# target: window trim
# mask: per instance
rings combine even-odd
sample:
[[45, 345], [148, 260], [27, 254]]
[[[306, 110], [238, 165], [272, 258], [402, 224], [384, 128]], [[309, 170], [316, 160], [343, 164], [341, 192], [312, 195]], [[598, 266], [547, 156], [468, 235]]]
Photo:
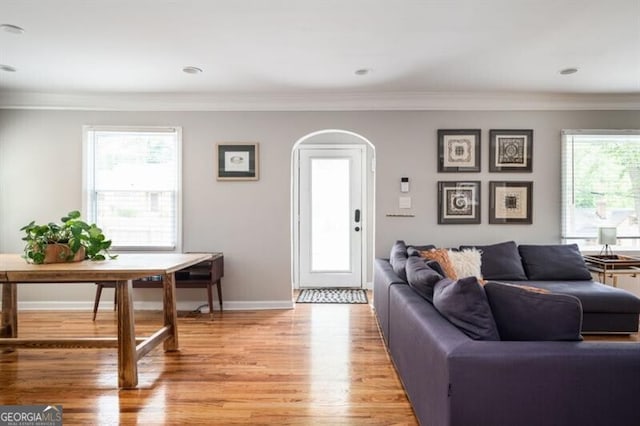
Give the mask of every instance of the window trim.
[[91, 190], [95, 187], [94, 174], [90, 172], [95, 169], [95, 163], [90, 168], [89, 164], [95, 162], [93, 139], [89, 136], [91, 132], [103, 131], [124, 132], [143, 132], [176, 133], [177, 143], [177, 178], [176, 201], [176, 243], [174, 248], [153, 246], [125, 247], [114, 247], [113, 252], [146, 252], [153, 251], [182, 253], [182, 236], [183, 198], [182, 177], [182, 126], [176, 126], [108, 126], [84, 125], [82, 129], [83, 140], [82, 167], [82, 203], [83, 215], [91, 222], [95, 222], [96, 214], [95, 205], [92, 201]]
[[[573, 235], [568, 235], [565, 218], [567, 210], [571, 203], [566, 199], [573, 195], [572, 189], [574, 188], [574, 184], [566, 185], [569, 178], [569, 174], [566, 165], [568, 161], [568, 154], [567, 149], [569, 144], [568, 139], [573, 136], [597, 136], [601, 135], [610, 136], [640, 136], [640, 129], [563, 129], [561, 132], [561, 177], [560, 230], [560, 236], [563, 244], [567, 244], [576, 243], [580, 245], [580, 241], [585, 239], [585, 236]], [[632, 248], [628, 248], [620, 247], [615, 250], [621, 252], [636, 252], [639, 250]], [[617, 239], [629, 239], [640, 240], [640, 237], [618, 236]], [[594, 250], [594, 247], [586, 246], [580, 249]], [[598, 237], [594, 234], [594, 238]], [[574, 173], [571, 173], [572, 178]]]

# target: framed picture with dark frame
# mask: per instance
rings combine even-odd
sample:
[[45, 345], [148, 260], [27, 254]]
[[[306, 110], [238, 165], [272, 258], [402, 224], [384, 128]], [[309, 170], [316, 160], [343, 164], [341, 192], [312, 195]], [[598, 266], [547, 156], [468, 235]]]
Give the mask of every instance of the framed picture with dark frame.
[[438, 181], [438, 224], [480, 224], [480, 214], [481, 185], [480, 181]]
[[259, 180], [259, 143], [219, 143], [216, 146], [218, 173], [217, 171], [217, 180]]
[[518, 181], [489, 181], [489, 188], [490, 197], [489, 204], [489, 224], [532, 224], [532, 200], [533, 182], [529, 181], [524, 182]]
[[532, 172], [533, 130], [505, 130], [491, 129], [489, 134], [490, 140], [490, 166], [489, 168], [490, 172]]
[[481, 129], [439, 129], [437, 133], [438, 135], [438, 172], [480, 172], [481, 167], [480, 163], [481, 153]]

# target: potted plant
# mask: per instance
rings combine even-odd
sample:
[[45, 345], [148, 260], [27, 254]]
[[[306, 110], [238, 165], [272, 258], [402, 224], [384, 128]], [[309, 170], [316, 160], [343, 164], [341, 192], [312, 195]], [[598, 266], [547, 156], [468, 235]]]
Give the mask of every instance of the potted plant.
[[86, 259], [95, 260], [104, 260], [108, 257], [112, 259], [118, 256], [110, 254], [111, 240], [107, 240], [101, 229], [94, 224], [88, 224], [81, 219], [80, 211], [73, 211], [61, 218], [61, 223], [36, 224], [34, 220], [20, 229], [27, 234], [22, 238], [26, 243], [23, 256], [28, 262], [37, 264], [79, 261]]

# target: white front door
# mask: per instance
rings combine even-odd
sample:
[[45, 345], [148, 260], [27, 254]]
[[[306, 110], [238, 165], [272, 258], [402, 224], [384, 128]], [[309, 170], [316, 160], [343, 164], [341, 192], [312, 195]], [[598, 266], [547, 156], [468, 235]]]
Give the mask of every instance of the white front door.
[[300, 288], [321, 287], [362, 287], [362, 255], [364, 216], [362, 209], [363, 201], [363, 168], [364, 148], [330, 148], [299, 149], [299, 160], [299, 284]]

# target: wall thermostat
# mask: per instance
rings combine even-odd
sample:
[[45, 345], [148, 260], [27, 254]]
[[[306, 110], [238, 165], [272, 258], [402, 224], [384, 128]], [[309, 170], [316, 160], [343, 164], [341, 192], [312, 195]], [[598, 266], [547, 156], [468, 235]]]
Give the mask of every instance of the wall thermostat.
[[403, 192], [409, 192], [409, 178], [407, 177], [401, 177], [401, 184], [400, 191]]

